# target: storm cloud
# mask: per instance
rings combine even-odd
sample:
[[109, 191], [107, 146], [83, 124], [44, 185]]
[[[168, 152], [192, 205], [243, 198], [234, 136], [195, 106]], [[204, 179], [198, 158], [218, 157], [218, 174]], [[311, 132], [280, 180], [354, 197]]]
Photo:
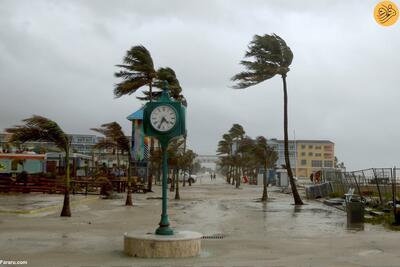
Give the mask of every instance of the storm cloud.
[[19, 123], [21, 119], [37, 114], [54, 119], [69, 133], [92, 133], [89, 129], [111, 121], [119, 121], [128, 134], [130, 130], [126, 116], [141, 107], [142, 103], [132, 95], [114, 99], [113, 86], [118, 80], [112, 76], [127, 50], [134, 45], [142, 44], [151, 51], [156, 68], [168, 66], [175, 70], [188, 100], [188, 143], [198, 154], [214, 154], [218, 140], [234, 123], [241, 123], [250, 136], [264, 135], [269, 138], [283, 138], [283, 96], [281, 80], [277, 77], [245, 90], [233, 90], [230, 78], [243, 68], [238, 64], [254, 34], [276, 33], [286, 40], [294, 53], [294, 59], [288, 77], [289, 103], [289, 122], [291, 139], [295, 130], [297, 139], [328, 139], [336, 143], [336, 156], [351, 169], [400, 165], [398, 138], [400, 134], [399, 110], [400, 85], [400, 22], [390, 27], [379, 26], [373, 19], [373, 9], [377, 1], [156, 1], [2, 1], [0, 8], [0, 86], [1, 90], [0, 129]]

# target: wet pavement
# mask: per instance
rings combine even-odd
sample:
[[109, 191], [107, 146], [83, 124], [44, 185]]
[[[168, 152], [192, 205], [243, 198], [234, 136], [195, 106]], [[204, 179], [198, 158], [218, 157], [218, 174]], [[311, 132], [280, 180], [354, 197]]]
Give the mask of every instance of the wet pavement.
[[[28, 194], [18, 193], [5, 193], [0, 195], [0, 215], [5, 212], [14, 213], [30, 213], [42, 210], [48, 208], [58, 208], [63, 202], [63, 195], [57, 194], [30, 193]], [[70, 194], [71, 203], [79, 202], [88, 199], [99, 198], [92, 196], [74, 195]]]
[[[265, 203], [258, 202], [263, 190], [260, 186], [242, 185], [242, 189], [237, 189], [221, 180], [211, 181], [205, 177], [192, 186], [180, 187], [181, 201], [173, 200], [174, 194], [170, 192], [169, 211], [171, 226], [178, 230], [187, 230], [201, 232], [209, 238], [202, 240], [202, 252], [199, 257], [186, 259], [143, 259], [126, 257], [122, 252], [124, 232], [135, 230], [150, 232], [156, 230], [160, 217], [161, 209], [160, 187], [155, 185], [155, 193], [141, 194], [134, 194], [134, 207], [124, 207], [124, 199], [114, 200], [96, 200], [76, 205], [72, 210], [72, 218], [60, 218], [57, 210], [34, 216], [22, 214], [0, 214], [0, 260], [28, 260], [28, 266], [227, 266], [400, 266], [400, 251], [397, 247], [400, 239], [400, 233], [391, 231], [379, 226], [365, 224], [363, 228], [348, 228], [344, 212], [316, 201], [306, 201], [306, 205], [294, 207], [291, 195], [279, 193], [276, 188], [269, 188], [269, 201]], [[40, 200], [33, 201], [33, 206], [46, 202], [46, 197], [53, 204], [59, 200], [50, 195], [43, 195]], [[29, 200], [18, 200], [18, 195], [6, 201], [27, 204]], [[1, 201], [6, 196], [0, 196]]]

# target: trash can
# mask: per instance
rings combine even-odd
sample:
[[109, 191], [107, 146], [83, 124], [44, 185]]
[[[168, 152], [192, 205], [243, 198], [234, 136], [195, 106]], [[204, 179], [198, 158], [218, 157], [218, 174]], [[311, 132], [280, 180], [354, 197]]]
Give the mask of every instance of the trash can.
[[350, 201], [346, 201], [347, 220], [347, 224], [349, 225], [353, 224], [362, 223], [364, 222], [364, 203], [359, 200], [352, 198]]

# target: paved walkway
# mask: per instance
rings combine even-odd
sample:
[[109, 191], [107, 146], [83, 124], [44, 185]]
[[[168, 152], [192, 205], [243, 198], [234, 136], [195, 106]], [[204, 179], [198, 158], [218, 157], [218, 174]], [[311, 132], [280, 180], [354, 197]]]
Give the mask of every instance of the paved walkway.
[[[151, 266], [316, 266], [400, 266], [400, 253], [398, 248], [400, 233], [389, 231], [380, 226], [365, 225], [364, 230], [348, 230], [345, 223], [345, 214], [340, 210], [312, 201], [301, 207], [292, 206], [292, 196], [269, 191], [270, 199], [267, 203], [256, 202], [262, 192], [261, 187], [244, 185], [239, 190], [221, 180], [206, 182], [205, 178], [200, 185], [200, 181], [192, 186], [181, 187], [181, 201], [175, 201], [170, 193], [170, 223], [175, 229], [197, 231], [209, 236], [216, 235], [223, 236], [223, 239], [207, 239], [202, 241], [202, 253], [199, 257], [187, 259], [143, 259], [126, 257], [123, 253], [123, 233], [131, 230], [154, 231], [160, 218], [161, 208], [161, 201], [155, 197], [160, 196], [160, 186], [154, 186], [155, 193], [141, 194], [134, 194], [134, 207], [125, 207], [123, 200], [97, 200], [80, 203], [73, 208], [71, 218], [59, 218], [59, 210], [33, 214], [0, 214], [0, 260], [28, 260], [28, 266]], [[44, 199], [52, 195], [42, 195]]]

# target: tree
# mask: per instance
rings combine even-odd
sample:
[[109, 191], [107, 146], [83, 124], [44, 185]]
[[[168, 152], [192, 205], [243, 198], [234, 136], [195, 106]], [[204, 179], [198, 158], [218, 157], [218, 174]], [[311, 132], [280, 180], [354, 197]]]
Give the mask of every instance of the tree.
[[[155, 71], [153, 60], [149, 51], [142, 45], [138, 45], [133, 47], [127, 51], [125, 56], [123, 59], [123, 64], [117, 65], [116, 66], [121, 68], [121, 70], [115, 73], [115, 77], [123, 79], [121, 82], [116, 84], [114, 88], [114, 96], [118, 98], [124, 95], [129, 95], [136, 92], [140, 88], [147, 85], [149, 88], [149, 100], [151, 103], [153, 93], [152, 89], [154, 80], [157, 75], [156, 69]], [[152, 168], [150, 168], [149, 181], [148, 186], [148, 190], [151, 191], [152, 189]], [[151, 137], [150, 154], [152, 154], [154, 150], [154, 141]]]
[[128, 156], [128, 185], [127, 196], [125, 205], [132, 206], [131, 185], [132, 181], [131, 180], [131, 159], [130, 142], [128, 137], [123, 133], [122, 128], [117, 122], [112, 122], [110, 123], [102, 124], [100, 128], [92, 128], [91, 130], [95, 131], [105, 136], [105, 138], [99, 141], [95, 146], [95, 148], [104, 149], [114, 149], [117, 151], [119, 150], [123, 152], [127, 152]]
[[71, 217], [70, 202], [70, 166], [69, 162], [70, 146], [71, 141], [67, 134], [61, 129], [57, 123], [47, 118], [38, 115], [34, 115], [31, 117], [23, 120], [24, 125], [17, 125], [11, 128], [6, 129], [6, 132], [11, 134], [10, 142], [15, 143], [15, 142], [24, 143], [30, 141], [41, 141], [54, 143], [59, 149], [65, 153], [65, 164], [66, 168], [65, 177], [65, 188], [63, 206], [60, 216], [64, 216]]
[[222, 168], [226, 168], [227, 183], [231, 183], [232, 171], [233, 162], [232, 155], [232, 150], [233, 140], [230, 134], [224, 134], [218, 144], [217, 153], [219, 155], [220, 159], [220, 164], [219, 164]]
[[263, 166], [264, 170], [263, 179], [263, 192], [262, 196], [261, 201], [265, 202], [268, 198], [267, 187], [268, 186], [266, 174], [266, 170], [269, 168], [274, 167], [276, 161], [277, 161], [278, 157], [277, 153], [267, 144], [267, 140], [266, 138], [262, 136], [257, 136], [254, 148], [254, 152], [257, 158], [259, 163]]
[[237, 74], [232, 77], [232, 80], [238, 83], [233, 87], [236, 89], [243, 89], [251, 86], [256, 85], [277, 75], [281, 76], [283, 84], [284, 100], [284, 133], [285, 161], [294, 199], [295, 205], [302, 205], [303, 203], [297, 189], [290, 164], [288, 145], [288, 102], [286, 76], [289, 71], [289, 67], [293, 59], [293, 54], [290, 48], [282, 38], [275, 34], [270, 35], [266, 34], [262, 36], [256, 34], [252, 41], [251, 41], [245, 54], [245, 58], [250, 60], [242, 60], [241, 63], [246, 69], [246, 70]]
[[[181, 94], [182, 90], [178, 79], [177, 79], [175, 71], [169, 67], [165, 67], [163, 68], [159, 68], [156, 73], [156, 77], [154, 81], [153, 86], [157, 88], [162, 89], [165, 84], [165, 80], [168, 84], [168, 87], [170, 91], [170, 96], [176, 100], [182, 102], [186, 106], [183, 95]], [[136, 98], [144, 101], [148, 101], [151, 99], [158, 99], [161, 95], [162, 91], [153, 91], [150, 95], [150, 91], [143, 91], [144, 96], [138, 97]]]
[[234, 171], [235, 175], [234, 175], [236, 182], [236, 188], [239, 188], [240, 186], [241, 175], [240, 160], [241, 154], [238, 153], [240, 141], [244, 139], [245, 132], [243, 128], [240, 124], [233, 124], [233, 125], [229, 131], [229, 135], [230, 135], [233, 141], [233, 145], [235, 145], [236, 146], [234, 151], [232, 151], [232, 155], [235, 167]]
[[[138, 99], [152, 102], [153, 98], [157, 98], [161, 95], [161, 91], [153, 92], [153, 87], [162, 88], [163, 81], [168, 81], [172, 96], [186, 105], [186, 99], [180, 94], [182, 90], [179, 84], [179, 82], [174, 71], [170, 67], [160, 68], [156, 71], [154, 65], [150, 52], [143, 45], [139, 45], [133, 47], [127, 51], [122, 64], [116, 66], [122, 69], [114, 74], [118, 78], [122, 78], [121, 82], [116, 84], [114, 88], [114, 96], [118, 98], [124, 95], [129, 95], [135, 93], [140, 88], [144, 86], [148, 86], [149, 90], [144, 92], [144, 97], [137, 97]], [[154, 166], [150, 165], [150, 170], [148, 182], [148, 190], [152, 192], [153, 172]], [[153, 155], [154, 151], [154, 141], [152, 137], [150, 140], [150, 155]]]
[[115, 73], [115, 77], [122, 79], [122, 82], [116, 84], [114, 88], [114, 93], [115, 97], [120, 97], [127, 94], [129, 95], [136, 92], [140, 88], [145, 85], [149, 86], [150, 96], [150, 101], [151, 101], [153, 81], [156, 76], [156, 72], [154, 68], [153, 60], [149, 51], [142, 45], [138, 45], [133, 47], [127, 51], [125, 56], [123, 59], [123, 64], [117, 65], [116, 66], [121, 68], [121, 70]]

